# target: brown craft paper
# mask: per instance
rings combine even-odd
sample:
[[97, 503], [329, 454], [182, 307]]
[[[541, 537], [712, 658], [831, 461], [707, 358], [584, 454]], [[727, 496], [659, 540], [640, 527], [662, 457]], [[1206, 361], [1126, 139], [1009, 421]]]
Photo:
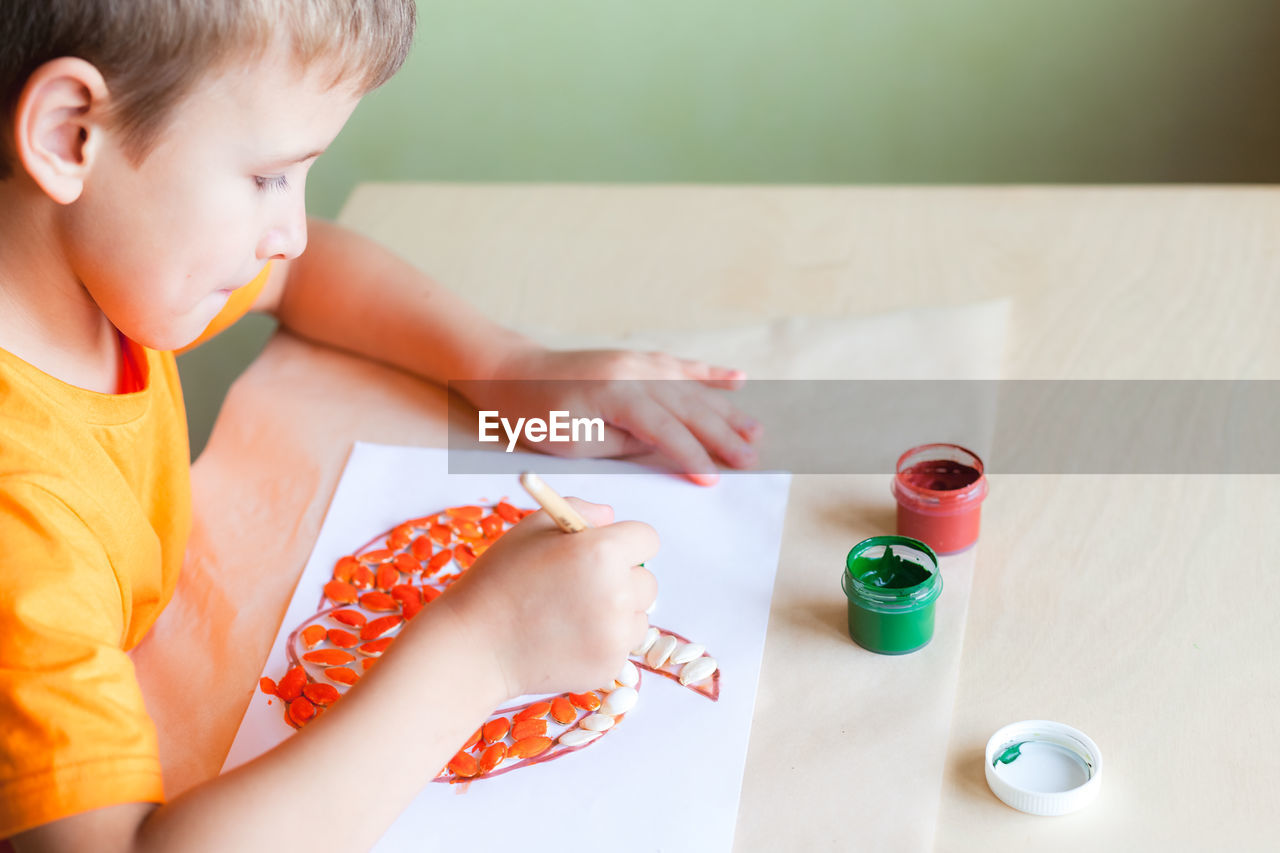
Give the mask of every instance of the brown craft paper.
[[[173, 601], [133, 656], [159, 735], [169, 797], [215, 775], [222, 764], [354, 440], [443, 447], [448, 405], [445, 391], [388, 368], [280, 334], [232, 388], [205, 452], [192, 469], [195, 521], [183, 574]], [[944, 588], [934, 642], [920, 653], [898, 658], [876, 656], [854, 645], [844, 632], [845, 606], [838, 579], [845, 552], [862, 537], [892, 532], [894, 515], [888, 477], [810, 475], [793, 482], [742, 794], [737, 849], [792, 849], [836, 841], [822, 834], [806, 835], [806, 814], [849, 813], [841, 843], [851, 849], [922, 848], [932, 838], [954, 698], [970, 581], [981, 550], [943, 561]], [[626, 343], [737, 366], [760, 378], [996, 378], [999, 374], [1007, 304], [997, 302], [852, 319], [802, 319], [714, 332], [635, 336]], [[955, 328], [967, 329], [975, 342], [959, 357], [940, 343]], [[884, 343], [904, 337], [924, 343], [902, 354]], [[911, 798], [911, 822], [903, 827], [902, 798]]]

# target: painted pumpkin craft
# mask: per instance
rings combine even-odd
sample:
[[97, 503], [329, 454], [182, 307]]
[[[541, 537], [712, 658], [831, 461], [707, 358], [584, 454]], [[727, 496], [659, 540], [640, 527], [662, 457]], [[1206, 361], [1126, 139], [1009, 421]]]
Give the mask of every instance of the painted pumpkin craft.
[[[290, 633], [285, 646], [289, 667], [278, 679], [261, 678], [259, 690], [282, 700], [284, 720], [297, 729], [322, 715], [373, 665], [409, 622], [454, 582], [506, 531], [535, 510], [520, 508], [504, 501], [494, 504], [461, 506], [401, 523], [335, 563], [333, 577], [325, 585], [316, 613]], [[433, 781], [458, 782], [489, 778], [576, 752], [611, 731], [637, 703], [643, 670], [667, 678], [714, 701], [719, 696], [720, 674], [718, 665], [702, 644], [657, 626], [651, 628], [610, 685], [593, 691], [543, 697], [492, 712]]]

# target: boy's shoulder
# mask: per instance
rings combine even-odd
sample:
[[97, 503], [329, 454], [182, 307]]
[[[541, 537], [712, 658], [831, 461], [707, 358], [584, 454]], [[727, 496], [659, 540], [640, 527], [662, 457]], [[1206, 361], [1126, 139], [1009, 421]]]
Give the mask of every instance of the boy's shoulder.
[[123, 622], [118, 637], [127, 648], [138, 640], [171, 594], [180, 566], [190, 522], [189, 462], [180, 392], [176, 391], [176, 371], [169, 377], [172, 356], [153, 357], [151, 383], [146, 393], [107, 396], [63, 385], [4, 353], [0, 357], [0, 506], [0, 581], [7, 593], [37, 567], [44, 576], [96, 590], [95, 595], [108, 597]]

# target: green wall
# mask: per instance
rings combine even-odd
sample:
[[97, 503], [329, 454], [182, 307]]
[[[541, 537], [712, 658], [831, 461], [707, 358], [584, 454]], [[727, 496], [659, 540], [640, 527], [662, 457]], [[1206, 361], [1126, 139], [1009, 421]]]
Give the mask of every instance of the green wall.
[[725, 0], [420, 0], [418, 41], [402, 74], [366, 99], [332, 149], [313, 168], [310, 195], [315, 212], [332, 216], [358, 180], [781, 182], [1272, 182], [1280, 176], [1280, 5], [1267, 0], [799, 0], [748, 3]]
[[[824, 183], [1269, 182], [1280, 179], [1280, 2], [1269, 0], [628, 0], [420, 0], [417, 43], [402, 73], [365, 99], [331, 149], [314, 165], [307, 190], [311, 212], [332, 218], [355, 183], [374, 180]], [[262, 317], [249, 320], [181, 360], [195, 454], [202, 446], [226, 387], [261, 346], [271, 327]]]

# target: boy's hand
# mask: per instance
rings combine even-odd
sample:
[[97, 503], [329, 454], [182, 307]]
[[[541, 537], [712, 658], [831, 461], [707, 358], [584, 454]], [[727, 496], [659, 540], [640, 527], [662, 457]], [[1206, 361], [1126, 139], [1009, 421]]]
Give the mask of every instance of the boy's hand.
[[435, 603], [449, 605], [466, 635], [459, 639], [490, 651], [510, 698], [521, 694], [590, 690], [611, 682], [630, 652], [642, 640], [649, 623], [645, 612], [657, 596], [655, 576], [638, 565], [658, 552], [658, 535], [649, 525], [632, 521], [614, 523], [611, 507], [567, 499], [594, 527], [573, 535], [562, 532], [543, 510], [531, 515], [502, 536], [495, 545], [479, 557], [473, 567]]
[[668, 456], [696, 483], [709, 486], [719, 480], [712, 454], [737, 469], [750, 467], [758, 458], [752, 445], [761, 435], [760, 425], [735, 407], [721, 391], [739, 388], [745, 380], [744, 372], [681, 359], [666, 354], [613, 350], [554, 351], [538, 347], [526, 347], [507, 357], [494, 372], [494, 382], [454, 383], [479, 410], [494, 410], [514, 423], [518, 417], [547, 417], [551, 410], [567, 410], [573, 418], [602, 418], [606, 424], [604, 441], [595, 441], [536, 445], [535, 449], [567, 456], [623, 456], [657, 450]]

